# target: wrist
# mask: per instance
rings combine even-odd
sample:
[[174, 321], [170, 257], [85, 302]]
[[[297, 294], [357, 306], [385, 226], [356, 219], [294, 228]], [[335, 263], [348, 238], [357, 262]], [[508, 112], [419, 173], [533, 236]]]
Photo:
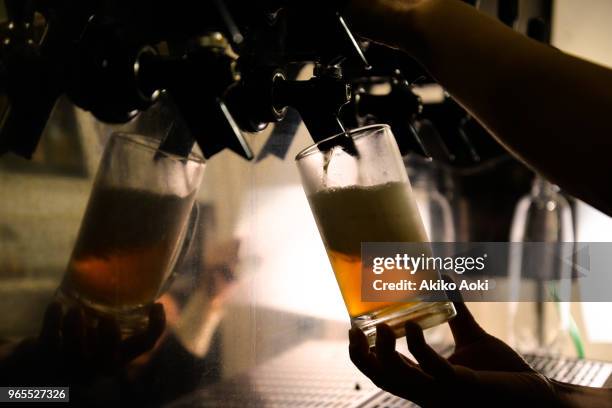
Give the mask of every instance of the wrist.
[[548, 379], [549, 384], [550, 384], [556, 399], [557, 403], [556, 405], [560, 407], [568, 408], [574, 406], [570, 402], [569, 393], [570, 395], [570, 389], [568, 388], [569, 384], [563, 383], [552, 379]]

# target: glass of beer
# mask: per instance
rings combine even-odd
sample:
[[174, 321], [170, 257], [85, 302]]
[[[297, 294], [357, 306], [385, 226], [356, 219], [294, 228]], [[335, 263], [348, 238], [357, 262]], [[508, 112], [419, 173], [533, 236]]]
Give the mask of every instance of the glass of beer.
[[[385, 125], [372, 125], [337, 135], [309, 147], [297, 155], [296, 159], [305, 191], [351, 320], [351, 324], [363, 330], [372, 346], [375, 340], [375, 326], [381, 322], [391, 326], [397, 337], [405, 336], [404, 323], [411, 319], [426, 328], [445, 322], [456, 314], [453, 304], [447, 301], [426, 301], [426, 294], [417, 293], [403, 302], [362, 302], [362, 271], [361, 242], [408, 242], [425, 243], [422, 248], [429, 248], [428, 239], [411, 188], [397, 143], [389, 127]], [[430, 270], [430, 278], [439, 279], [438, 272]]]
[[78, 304], [84, 308], [87, 317], [105, 315], [115, 318], [125, 334], [136, 331], [146, 325], [149, 307], [168, 285], [177, 261], [185, 251], [197, 213], [194, 201], [201, 182], [205, 163], [203, 158], [195, 154], [186, 157], [178, 156], [158, 150], [159, 141], [140, 135], [117, 133], [112, 135], [105, 148], [77, 239], [62, 283], [58, 291], [58, 298], [66, 305]]

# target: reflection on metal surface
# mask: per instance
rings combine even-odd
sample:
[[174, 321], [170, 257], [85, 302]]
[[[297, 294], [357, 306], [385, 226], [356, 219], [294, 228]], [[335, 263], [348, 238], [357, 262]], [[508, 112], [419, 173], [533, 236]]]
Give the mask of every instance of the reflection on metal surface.
[[[286, 407], [299, 408], [303, 407], [340, 408], [413, 408], [418, 406], [408, 401], [378, 389], [352, 365], [348, 357], [346, 341], [328, 341], [316, 340], [305, 342], [244, 375], [214, 385], [194, 393], [171, 404], [168, 408], [187, 407]], [[599, 361], [552, 357], [547, 355], [527, 354], [524, 359], [536, 370], [551, 378], [561, 381], [593, 387], [609, 386], [612, 381], [612, 363]], [[442, 355], [449, 355], [453, 347], [437, 345], [438, 352]], [[402, 344], [397, 344], [401, 353], [408, 354]]]
[[228, 381], [222, 382], [186, 397], [170, 405], [172, 407], [248, 407], [270, 407], [274, 406], [285, 407], [360, 407], [381, 392], [364, 376], [349, 361], [346, 341], [308, 341], [256, 368], [247, 374]]

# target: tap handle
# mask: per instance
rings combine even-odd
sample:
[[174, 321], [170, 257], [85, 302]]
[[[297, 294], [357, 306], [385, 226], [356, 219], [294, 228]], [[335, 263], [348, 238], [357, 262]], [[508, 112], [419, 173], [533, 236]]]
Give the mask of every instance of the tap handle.
[[204, 156], [209, 158], [227, 148], [248, 160], [252, 159], [254, 155], [249, 145], [224, 101], [219, 97], [212, 95], [204, 95], [187, 87], [176, 87], [168, 89], [168, 93], [177, 107], [187, 127], [190, 132], [171, 132], [160, 143], [159, 149], [179, 156], [186, 157], [190, 154], [195, 143], [197, 142]]
[[349, 24], [339, 11], [329, 7], [319, 8], [302, 4], [294, 7], [288, 7], [279, 14], [286, 22], [285, 50], [288, 58], [295, 61], [304, 60], [313, 61], [323, 66], [331, 67], [339, 65], [347, 60], [356, 65], [365, 68], [370, 66], [364, 53], [359, 43], [350, 29]]
[[208, 158], [226, 148], [231, 150], [249, 160], [254, 156], [224, 98], [226, 90], [237, 80], [233, 70], [234, 58], [226, 53], [221, 45], [222, 36], [212, 32], [208, 37], [203, 37], [185, 54], [179, 57], [170, 57], [160, 56], [153, 53], [144, 53], [139, 60], [139, 87], [147, 94], [156, 89], [165, 89], [176, 105], [187, 127], [190, 132], [173, 132], [167, 135], [160, 145], [160, 150], [185, 157], [191, 152], [193, 145], [197, 142], [204, 156]]
[[550, 29], [549, 25], [544, 18], [540, 17], [533, 17], [528, 20], [527, 29], [527, 36], [535, 40], [546, 44], [550, 44]]
[[321, 76], [304, 81], [275, 80], [273, 97], [275, 105], [279, 110], [287, 106], [295, 108], [299, 113], [314, 141], [318, 142], [336, 134], [343, 133], [345, 129], [339, 117], [340, 108], [349, 102], [351, 94], [351, 89], [345, 82], [337, 78]]
[[183, 132], [175, 132], [168, 134], [159, 146], [160, 150], [185, 157], [189, 155], [195, 143], [197, 142], [204, 156], [209, 158], [227, 148], [248, 160], [253, 159], [254, 155], [239, 126], [224, 101], [219, 97], [212, 95], [204, 95], [182, 87], [168, 90], [189, 130], [189, 133]]
[[498, 19], [508, 26], [513, 27], [516, 20], [517, 20], [519, 13], [519, 0], [498, 0], [498, 8], [497, 13]]
[[362, 49], [349, 27], [346, 21], [340, 13], [336, 11], [335, 15], [337, 27], [340, 32], [340, 40], [342, 43], [341, 49], [347, 58], [351, 58], [357, 61], [358, 65], [369, 71], [371, 67]]
[[391, 91], [383, 95], [378, 95], [367, 92], [362, 86], [361, 91], [356, 94], [351, 103], [354, 107], [355, 114], [360, 118], [374, 118], [378, 122], [390, 124], [402, 155], [413, 151], [427, 158], [431, 156], [415, 126], [415, 121], [422, 108], [421, 100], [411, 89], [409, 84], [402, 78], [396, 77], [391, 80]]

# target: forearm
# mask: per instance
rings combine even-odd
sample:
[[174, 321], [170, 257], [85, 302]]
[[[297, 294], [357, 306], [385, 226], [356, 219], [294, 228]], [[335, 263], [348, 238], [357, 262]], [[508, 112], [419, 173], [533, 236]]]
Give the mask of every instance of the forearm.
[[612, 407], [612, 389], [606, 388], [596, 388], [579, 386], [555, 381], [552, 382], [562, 406], [569, 408], [578, 407], [590, 407], [597, 408]]
[[[593, 182], [612, 171], [612, 161], [607, 157], [612, 145], [612, 71], [570, 56], [545, 45], [530, 40], [457, 0], [379, 0], [372, 15], [376, 19], [388, 15], [385, 28], [369, 27], [365, 34], [403, 49], [419, 60], [437, 81], [442, 85], [508, 149], [533, 168], [569, 192], [608, 213], [612, 213], [612, 191], [606, 184]], [[360, 12], [355, 4], [364, 4], [365, 0], [355, 0], [352, 13]]]

